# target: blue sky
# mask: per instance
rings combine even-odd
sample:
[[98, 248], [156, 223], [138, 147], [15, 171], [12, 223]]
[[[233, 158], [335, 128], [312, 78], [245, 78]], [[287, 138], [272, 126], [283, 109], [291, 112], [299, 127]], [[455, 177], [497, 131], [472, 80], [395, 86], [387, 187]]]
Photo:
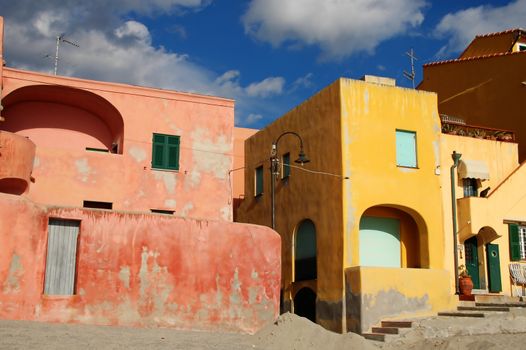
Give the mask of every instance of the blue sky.
[[62, 33], [70, 40], [80, 44], [79, 48], [62, 43], [60, 53], [59, 74], [78, 77], [208, 94], [236, 99], [236, 126], [259, 128], [263, 127], [339, 77], [361, 78], [365, 73], [395, 78], [398, 85], [410, 87], [411, 83], [403, 77], [403, 70], [410, 70], [409, 59], [404, 53], [413, 47], [417, 57], [417, 83], [421, 78], [421, 65], [428, 62], [455, 57], [475, 35], [518, 27], [526, 27], [526, 0], [479, 1], [429, 0], [152, 0], [93, 0], [89, 1], [67, 0], [0, 0], [0, 14], [5, 20], [5, 41], [4, 56], [8, 66], [52, 73], [56, 36]]

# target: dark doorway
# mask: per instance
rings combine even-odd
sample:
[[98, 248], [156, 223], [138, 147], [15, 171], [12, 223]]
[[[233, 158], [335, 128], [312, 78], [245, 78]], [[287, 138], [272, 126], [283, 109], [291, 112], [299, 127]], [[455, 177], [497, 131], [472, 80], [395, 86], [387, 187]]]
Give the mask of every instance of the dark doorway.
[[317, 248], [316, 239], [316, 229], [314, 223], [308, 219], [301, 222], [296, 233], [295, 248], [295, 281], [313, 280], [317, 278], [317, 268], [316, 253]]
[[464, 242], [466, 268], [473, 282], [473, 289], [480, 289], [479, 268], [479, 264], [477, 242], [477, 238], [478, 237], [474, 236]]
[[296, 294], [294, 298], [294, 313], [299, 316], [304, 317], [308, 319], [313, 322], [316, 322], [316, 293], [309, 288], [306, 287], [299, 290]]

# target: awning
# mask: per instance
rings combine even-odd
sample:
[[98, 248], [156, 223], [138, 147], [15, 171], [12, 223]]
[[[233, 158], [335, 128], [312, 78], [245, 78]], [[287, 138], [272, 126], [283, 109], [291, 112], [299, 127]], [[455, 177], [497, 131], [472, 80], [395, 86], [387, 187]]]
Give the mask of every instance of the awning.
[[487, 165], [485, 161], [477, 160], [461, 160], [458, 169], [458, 174], [459, 178], [473, 178], [483, 180], [489, 180], [489, 170]]

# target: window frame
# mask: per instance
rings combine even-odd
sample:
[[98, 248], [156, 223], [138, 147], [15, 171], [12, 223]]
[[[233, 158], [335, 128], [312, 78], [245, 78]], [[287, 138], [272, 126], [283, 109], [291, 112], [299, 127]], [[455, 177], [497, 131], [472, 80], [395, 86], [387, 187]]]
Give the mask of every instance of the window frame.
[[521, 224], [513, 223], [508, 223], [509, 239], [510, 261], [522, 261], [526, 260], [526, 226]]
[[[151, 168], [157, 170], [165, 170], [178, 171], [180, 167], [180, 152], [181, 136], [177, 135], [164, 134], [160, 133], [153, 133], [152, 138]], [[176, 149], [175, 165], [170, 165], [170, 152], [172, 148]], [[157, 146], [162, 147], [162, 160], [160, 164], [155, 161], [157, 161], [156, 156], [159, 151], [157, 150]], [[165, 142], [160, 142], [156, 141], [156, 136], [160, 136], [165, 137]], [[174, 140], [174, 143], [170, 143], [170, 140]]]
[[255, 168], [254, 173], [254, 197], [259, 197], [263, 195], [264, 191], [264, 178], [263, 173], [264, 173], [263, 169], [263, 165], [260, 165]]
[[518, 52], [522, 52], [526, 51], [526, 43], [517, 43], [517, 48]]
[[[400, 129], [396, 128], [395, 131], [395, 148], [396, 162], [396, 166], [406, 168], [418, 169], [418, 151], [417, 132], [412, 130]], [[414, 149], [414, 165], [410, 164], [404, 164], [402, 161], [400, 152], [403, 150], [399, 148], [399, 135], [403, 135], [406, 134], [410, 134], [414, 135], [414, 144], [412, 145]]]

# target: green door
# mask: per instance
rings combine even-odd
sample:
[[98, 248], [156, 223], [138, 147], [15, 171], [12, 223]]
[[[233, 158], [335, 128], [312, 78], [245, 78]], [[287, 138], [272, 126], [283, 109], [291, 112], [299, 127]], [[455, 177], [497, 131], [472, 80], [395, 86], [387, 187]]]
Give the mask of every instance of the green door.
[[486, 246], [487, 260], [488, 270], [489, 292], [494, 292], [494, 293], [502, 291], [501, 281], [500, 266], [499, 248], [497, 244], [487, 244]]
[[477, 244], [477, 240], [476, 236], [464, 241], [465, 254], [466, 268], [468, 272], [472, 279], [474, 289], [480, 289], [479, 270], [479, 264]]

